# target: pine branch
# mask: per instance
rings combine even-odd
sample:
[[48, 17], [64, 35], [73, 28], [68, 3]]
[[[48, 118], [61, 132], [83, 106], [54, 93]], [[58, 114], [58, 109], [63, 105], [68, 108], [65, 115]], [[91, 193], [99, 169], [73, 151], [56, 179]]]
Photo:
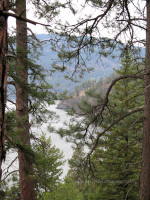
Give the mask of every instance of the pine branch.
[[95, 116], [92, 120], [88, 126], [89, 128], [90, 124], [94, 123], [97, 119], [97, 118], [101, 116], [103, 120], [103, 114], [104, 110], [108, 103], [109, 99], [109, 95], [114, 85], [119, 81], [123, 79], [129, 79], [127, 78], [132, 79], [132, 78], [137, 79], [143, 79], [143, 76], [139, 76], [132, 74], [130, 75], [125, 75], [118, 77], [112, 81], [112, 82], [108, 88], [106, 93], [105, 98], [101, 105], [96, 106], [93, 108], [93, 112]]
[[[8, 173], [9, 168], [11, 167], [14, 162], [18, 159], [18, 155], [17, 157], [14, 157], [16, 158], [12, 160], [12, 161], [6, 169], [8, 169], [7, 170], [6, 174], [7, 173]], [[4, 172], [5, 170], [5, 169], [3, 170]]]
[[94, 26], [98, 20], [98, 22], [105, 17], [111, 8], [113, 4], [114, 0], [109, 0], [107, 3], [108, 5], [105, 11], [101, 14], [93, 18], [86, 19], [78, 23], [79, 24], [72, 25], [73, 28], [73, 25], [76, 29], [77, 28], [82, 25], [88, 22], [94, 21], [92, 25], [92, 27], [96, 27]]
[[1, 11], [0, 14], [0, 16], [4, 16], [9, 17], [10, 16], [22, 21], [23, 21], [33, 24], [34, 25], [38, 25], [36, 24], [40, 25], [45, 26], [50, 26], [50, 25], [37, 22], [29, 19], [21, 16], [22, 15], [19, 15], [5, 11]]
[[15, 86], [15, 81], [9, 81], [6, 83], [14, 86]]
[[41, 46], [41, 42], [33, 32], [28, 26], [27, 29], [27, 30], [31, 32], [32, 36], [33, 40], [34, 38]]
[[132, 186], [131, 184], [131, 186], [127, 192], [125, 199], [126, 200], [128, 199], [128, 195], [131, 189], [134, 187], [135, 183], [134, 182]]
[[10, 54], [6, 54], [5, 57], [9, 58], [7, 57], [11, 58], [15, 58], [16, 60], [17, 56], [16, 55]]
[[15, 171], [11, 171], [8, 175], [7, 173], [7, 177], [6, 175], [2, 180], [2, 181], [7, 180], [5, 179], [13, 173], [18, 172], [20, 171], [18, 170], [13, 170]]
[[[106, 93], [105, 98], [102, 104], [98, 106], [97, 105], [95, 109], [96, 113], [95, 114], [96, 118], [99, 116], [101, 116], [103, 112], [105, 107], [107, 106], [108, 102], [109, 95], [114, 85], [119, 81], [123, 79], [129, 79], [127, 78], [132, 79], [132, 78], [137, 79], [143, 79], [143, 76], [139, 76], [132, 74], [130, 75], [125, 75], [118, 77], [112, 81], [112, 82], [108, 88]], [[94, 119], [93, 123], [95, 121]]]
[[134, 110], [130, 112], [129, 112], [122, 116], [114, 122], [109, 125], [105, 130], [98, 134], [94, 145], [93, 146], [90, 152], [88, 153], [87, 158], [91, 158], [90, 157], [93, 152], [97, 147], [98, 146], [99, 138], [102, 136], [114, 126], [124, 119], [125, 118], [137, 112], [144, 111], [144, 109], [143, 108], [139, 108], [139, 109]]

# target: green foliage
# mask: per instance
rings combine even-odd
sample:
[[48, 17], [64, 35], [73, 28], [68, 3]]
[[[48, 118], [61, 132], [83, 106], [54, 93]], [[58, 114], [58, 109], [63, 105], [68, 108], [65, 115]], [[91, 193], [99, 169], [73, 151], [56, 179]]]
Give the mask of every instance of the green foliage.
[[[24, 122], [26, 119], [26, 117], [22, 119], [17, 120], [15, 111], [11, 111], [6, 113], [6, 144], [5, 142], [6, 147], [6, 151], [9, 153], [10, 152], [15, 152], [19, 150], [20, 151], [24, 152], [24, 154], [29, 162], [31, 162], [31, 163], [35, 161], [35, 157], [34, 152], [31, 146], [29, 145], [25, 145], [20, 138], [19, 135], [22, 131], [24, 129], [23, 126]], [[19, 126], [22, 128], [17, 128]]]
[[[98, 148], [92, 157], [92, 160], [94, 167], [96, 179], [98, 183], [94, 186], [98, 188], [98, 195], [104, 199], [108, 200], [114, 199], [118, 200], [127, 198], [130, 199], [139, 199], [139, 194], [141, 163], [142, 139], [142, 126], [143, 120], [142, 113], [134, 114], [126, 118], [111, 128], [111, 131], [106, 134], [104, 140], [101, 138]], [[117, 116], [119, 117], [127, 112], [140, 107], [143, 106], [143, 81], [139, 79], [129, 80], [124, 79], [116, 83], [114, 87], [113, 92], [109, 97], [110, 102], [109, 105], [109, 110], [112, 112], [108, 112], [104, 115], [107, 120], [101, 127], [105, 129], [108, 125], [115, 120]], [[117, 74], [122, 75], [137, 74], [137, 66], [133, 58], [128, 52], [122, 61], [122, 66], [120, 70], [117, 70]], [[142, 71], [142, 65], [139, 64], [141, 69]]]
[[6, 115], [6, 142], [5, 144], [7, 149], [9, 150], [13, 146], [11, 140], [10, 142], [11, 138], [13, 142], [14, 141], [15, 144], [16, 140], [15, 140], [17, 137], [16, 138], [17, 134], [15, 132], [16, 127], [17, 123], [15, 115], [15, 111], [11, 111], [13, 112], [7, 112]]
[[[41, 138], [37, 139], [35, 143], [34, 141], [31, 146], [27, 146], [23, 144], [22, 144], [21, 140], [20, 142], [17, 135], [16, 137], [15, 134], [12, 130], [12, 136], [6, 137], [7, 138], [7, 142], [6, 142], [8, 150], [12, 149], [16, 150], [17, 149], [23, 152], [27, 159], [27, 160], [33, 164], [33, 175], [35, 186], [37, 199], [41, 200], [45, 198], [45, 194], [51, 192], [56, 185], [60, 182], [60, 177], [62, 173], [62, 165], [64, 164], [63, 157], [63, 156], [59, 149], [58, 149], [54, 146], [52, 146], [50, 138], [46, 139], [46, 138], [45, 134], [42, 134]], [[18, 174], [12, 172], [9, 177], [5, 179], [7, 180], [2, 181], [1, 192], [1, 196], [5, 194], [5, 199], [15, 200], [20, 194], [20, 191], [18, 178]], [[29, 172], [26, 168], [26, 172], [30, 174], [32, 172]], [[9, 116], [11, 113], [6, 114]]]
[[77, 148], [74, 149], [74, 152], [72, 158], [68, 161], [70, 169], [69, 170], [68, 175], [72, 177], [72, 178], [76, 183], [77, 184], [79, 189], [80, 189], [81, 192], [82, 188], [88, 179], [88, 175], [87, 166], [86, 166], [87, 164], [85, 160], [85, 155], [86, 155], [83, 150], [83, 146], [79, 144]]
[[[141, 165], [142, 137], [142, 128], [143, 118], [142, 113], [135, 113], [125, 118], [115, 125], [111, 127], [111, 129], [105, 133], [105, 135], [99, 139], [97, 148], [91, 157], [90, 164], [83, 165], [84, 161], [84, 155], [76, 149], [71, 160], [69, 162], [71, 168], [69, 174], [73, 179], [74, 181], [79, 179], [83, 184], [76, 185], [83, 192], [84, 199], [95, 200], [101, 199], [108, 200], [124, 200], [125, 198], [139, 200], [139, 185]], [[113, 75], [107, 83], [105, 80], [100, 80], [99, 84], [106, 84], [107, 86], [105, 90], [99, 94], [100, 89], [94, 92], [90, 90], [86, 92], [86, 96], [83, 101], [79, 104], [80, 112], [82, 117], [76, 121], [76, 114], [70, 123], [70, 130], [62, 130], [62, 134], [68, 135], [71, 141], [78, 146], [78, 144], [85, 145], [85, 144], [91, 149], [95, 141], [95, 137], [108, 127], [111, 124], [122, 116], [129, 112], [142, 107], [144, 103], [143, 95], [144, 91], [143, 80], [138, 78], [134, 79], [122, 79], [116, 82], [108, 98], [108, 103], [103, 112], [103, 116], [98, 116], [95, 120], [94, 115], [97, 108], [101, 108], [103, 104], [108, 86], [112, 79], [117, 76], [138, 75], [143, 75], [143, 63], [134, 59], [134, 57], [128, 50], [122, 57], [120, 70], [116, 70], [116, 75]], [[89, 98], [93, 98], [92, 104]], [[80, 160], [80, 165], [78, 162]]]
[[6, 199], [11, 200], [15, 200], [19, 198], [20, 198], [20, 190], [19, 186], [18, 173], [13, 173], [11, 177], [7, 178], [7, 179], [2, 181], [1, 185], [0, 198], [2, 200]]
[[[92, 199], [126, 199], [126, 195], [129, 194], [131, 199], [137, 199], [139, 194], [137, 193], [138, 187], [137, 183], [140, 165], [141, 135], [140, 135], [142, 116], [134, 114], [111, 128], [110, 132], [107, 132], [104, 139], [99, 140], [99, 148], [91, 158], [95, 166], [95, 173], [98, 179], [94, 179], [94, 188], [90, 183], [90, 191], [87, 178], [89, 172], [81, 168], [80, 174], [85, 172], [84, 176], [81, 176], [81, 181], [85, 178], [83, 186], [75, 184], [73, 179], [78, 175], [75, 171], [79, 166], [76, 151], [70, 163], [72, 166], [72, 172], [70, 171], [72, 178], [67, 177], [64, 184], [59, 184], [54, 187], [59, 178], [60, 172], [58, 168], [63, 162], [56, 162], [62, 158], [59, 151], [54, 148], [50, 148], [51, 143], [43, 135], [40, 141], [40, 146], [35, 143], [33, 146], [34, 151], [39, 153], [34, 156], [29, 158], [37, 162], [34, 167], [35, 177], [39, 199]], [[122, 12], [127, 11], [126, 5], [121, 2], [113, 1], [109, 14], [116, 13], [110, 18], [104, 15], [91, 19], [88, 15], [78, 26], [73, 26], [74, 32], [66, 29], [64, 33], [67, 43], [60, 46], [61, 53], [57, 54], [63, 64], [71, 60], [76, 69], [71, 73], [71, 80], [76, 72], [82, 77], [84, 72], [92, 70], [86, 66], [86, 62], [93, 52], [93, 47], [98, 46], [97, 52], [105, 57], [109, 55], [114, 48], [122, 29], [123, 30], [128, 30], [128, 26], [124, 29], [122, 28], [123, 20], [119, 24], [119, 19], [123, 17]], [[74, 118], [70, 123], [70, 129], [61, 133], [68, 134], [77, 144], [82, 140], [82, 144], [88, 144], [89, 149], [96, 136], [101, 130], [106, 128], [114, 121], [125, 113], [143, 105], [143, 83], [137, 80], [133, 81], [121, 80], [114, 88], [113, 92], [110, 96], [109, 103], [100, 117], [96, 114], [103, 105], [105, 92], [100, 94], [94, 93], [91, 90], [86, 92], [87, 96], [83, 100], [79, 107], [83, 117], [80, 122], [75, 123]], [[17, 76], [17, 72], [15, 66], [15, 61], [10, 64], [9, 73], [10, 79], [21, 85], [24, 90], [28, 92], [30, 100], [30, 111], [32, 115], [36, 119], [35, 123], [39, 123], [45, 120], [44, 116], [47, 112], [46, 106], [54, 102], [56, 96], [50, 85], [45, 82], [41, 82], [46, 76], [41, 73], [42, 69], [40, 65], [34, 64], [32, 59], [25, 59], [23, 49], [17, 49], [16, 52], [20, 54], [20, 61], [23, 60], [29, 68], [29, 77], [30, 81], [27, 85]], [[44, 17], [49, 23], [60, 12], [60, 8], [66, 6], [58, 1], [44, 1], [30, 0], [36, 8], [36, 13], [39, 18]], [[116, 34], [115, 41], [105, 38], [95, 38], [93, 36], [100, 32], [97, 26], [104, 17], [103, 27], [108, 29], [111, 25], [115, 28], [119, 28], [119, 34]], [[131, 62], [129, 54], [123, 62], [122, 60], [123, 69], [116, 72], [122, 75], [135, 74], [139, 73], [139, 67]], [[101, 10], [100, 13], [106, 11], [106, 1], [89, 0], [84, 2]], [[20, 141], [15, 142], [14, 146], [25, 152], [25, 155], [32, 155], [32, 149], [27, 146], [25, 148]], [[8, 134], [13, 130], [13, 137], [19, 133], [15, 129], [14, 125], [8, 129]], [[8, 120], [13, 119], [15, 123], [23, 124], [24, 118], [17, 122], [14, 116], [8, 116]], [[68, 67], [61, 67], [55, 64], [54, 68], [63, 71]], [[70, 8], [75, 15], [77, 13], [70, 2]], [[92, 96], [92, 102], [87, 100], [86, 98]], [[24, 71], [24, 66], [20, 65], [20, 69]], [[54, 188], [59, 192], [55, 196]], [[90, 86], [85, 84], [84, 89]], [[82, 54], [88, 53], [83, 58]], [[112, 23], [117, 19], [118, 23]], [[12, 147], [8, 142], [8, 148]], [[83, 161], [81, 153], [81, 158], [80, 162]], [[91, 22], [89, 24], [88, 16]], [[100, 181], [104, 180], [104, 184]], [[120, 182], [114, 183], [116, 180]], [[80, 191], [82, 186], [82, 194]], [[80, 37], [75, 36], [80, 34]], [[54, 30], [48, 29], [52, 32]], [[93, 19], [95, 20], [92, 25]], [[82, 27], [80, 30], [80, 24]], [[135, 185], [131, 185], [133, 182]], [[130, 193], [130, 187], [132, 190]]]
[[[24, 41], [25, 47], [16, 48], [16, 37], [9, 37], [9, 51], [11, 54], [9, 61], [8, 81], [11, 85], [8, 90], [13, 96], [9, 96], [11, 101], [15, 100], [14, 95], [16, 96], [17, 85], [21, 87], [19, 89], [21, 92], [22, 96], [20, 101], [23, 101], [24, 96], [28, 98], [29, 101], [29, 109], [25, 111], [21, 108], [17, 109], [24, 115], [19, 119], [17, 119], [14, 111], [11, 113], [7, 113], [6, 122], [7, 123], [6, 140], [7, 150], [20, 151], [22, 155], [26, 157], [25, 162], [19, 158], [20, 162], [25, 165], [27, 161], [32, 164], [34, 163], [34, 176], [36, 184], [38, 195], [42, 195], [42, 190], [50, 190], [52, 186], [57, 183], [62, 172], [60, 167], [63, 163], [62, 159], [62, 155], [59, 150], [54, 147], [51, 147], [50, 139], [46, 140], [45, 136], [42, 136], [38, 145], [32, 141], [32, 145], [29, 145], [30, 138], [29, 129], [28, 123], [25, 123], [29, 116], [29, 112], [32, 119], [31, 123], [32, 125], [37, 123], [39, 124], [46, 120], [45, 115], [49, 118], [54, 116], [53, 112], [49, 112], [47, 108], [51, 103], [52, 105], [57, 98], [57, 94], [54, 91], [52, 87], [46, 80], [48, 73], [42, 66], [38, 65], [39, 50], [39, 46], [40, 42], [34, 38], [34, 41], [30, 38], [28, 40], [28, 50], [26, 49], [27, 45], [27, 41]], [[39, 18], [45, 17], [48, 22], [50, 22], [54, 16], [59, 14], [60, 8], [65, 6], [57, 1], [53, 2], [49, 1], [35, 1], [31, 1], [36, 8], [36, 13]], [[18, 192], [19, 188], [15, 186], [15, 179], [11, 180], [12, 187], [8, 188], [8, 192], [5, 187], [6, 193], [11, 194], [10, 198], [8, 196], [4, 198], [8, 199], [17, 199], [18, 196], [12, 194]], [[15, 4], [22, 4], [22, 1], [18, 0], [9, 5], [16, 9]], [[28, 175], [32, 174], [32, 170], [25, 169], [25, 171]], [[22, 10], [24, 11], [19, 16], [26, 14], [26, 10]], [[24, 145], [23, 140], [26, 143], [27, 140], [28, 145]], [[21, 134], [25, 128], [27, 131]], [[26, 174], [22, 171], [19, 172], [24, 175]], [[27, 107], [28, 102], [24, 102]], [[26, 29], [26, 26], [21, 26]], [[24, 5], [26, 2], [24, 0]], [[20, 106], [18, 102], [18, 107]], [[18, 13], [18, 10], [15, 12]], [[34, 42], [37, 41], [38, 43]]]
[[88, 91], [89, 87], [92, 91], [92, 88], [93, 90], [96, 85], [96, 80], [94, 79], [92, 80], [87, 80], [80, 84], [75, 87], [75, 94], [73, 95], [79, 96], [79, 94], [82, 90], [87, 91]]
[[[52, 23], [52, 21], [60, 12], [61, 8], [64, 8], [65, 6], [65, 4], [61, 3], [58, 0], [54, 1], [53, 2], [48, 0], [48, 1], [31, 0], [30, 0], [30, 4], [31, 2], [32, 4], [35, 8], [35, 13], [34, 13], [39, 19], [44, 18], [48, 23]], [[49, 27], [47, 27], [49, 31], [53, 31], [54, 30]]]
[[[57, 94], [54, 90], [52, 85], [48, 83], [48, 76], [50, 76], [49, 72], [42, 66], [38, 64], [38, 60], [41, 53], [42, 48], [41, 45], [40, 41], [36, 40], [36, 38], [32, 38], [30, 34], [29, 36], [28, 41], [29, 44], [27, 53], [21, 48], [15, 49], [16, 42], [16, 38], [12, 37], [9, 37], [9, 50], [13, 55], [14, 53], [14, 59], [13, 57], [9, 58], [9, 74], [8, 72], [9, 79], [8, 83], [12, 84], [8, 89], [9, 98], [10, 100], [14, 99], [14, 93], [12, 97], [13, 90], [15, 94], [15, 91], [14, 82], [22, 87], [23, 90], [28, 93], [29, 99], [29, 111], [31, 115], [32, 113], [32, 118], [35, 123], [43, 122], [45, 120], [44, 116], [46, 113], [49, 118], [53, 114], [47, 110], [47, 106], [51, 104], [54, 104], [54, 101], [57, 100]], [[26, 69], [27, 67], [28, 69], [28, 83], [25, 83], [25, 82], [22, 78], [18, 76], [18, 71]], [[18, 68], [16, 68], [16, 60], [15, 55], [18, 54], [19, 53], [18, 61], [21, 63]], [[25, 57], [26, 53], [28, 54], [28, 57]], [[40, 46], [41, 48], [39, 48], [39, 44]]]
[[35, 161], [33, 165], [34, 171], [34, 177], [36, 188], [37, 195], [39, 199], [42, 198], [44, 192], [50, 192], [53, 188], [60, 180], [60, 176], [62, 173], [62, 166], [64, 162], [63, 160], [63, 156], [59, 149], [58, 149], [54, 146], [52, 146], [50, 138], [46, 139], [46, 135], [44, 133], [39, 140], [39, 142], [32, 145], [32, 147], [35, 153]]
[[74, 181], [71, 177], [67, 176], [64, 181], [64, 183], [60, 183], [54, 188], [53, 192], [49, 193], [45, 193], [43, 200], [55, 199], [56, 200], [73, 200], [71, 199], [78, 200], [84, 200], [83, 194], [81, 193], [77, 187], [75, 182]]

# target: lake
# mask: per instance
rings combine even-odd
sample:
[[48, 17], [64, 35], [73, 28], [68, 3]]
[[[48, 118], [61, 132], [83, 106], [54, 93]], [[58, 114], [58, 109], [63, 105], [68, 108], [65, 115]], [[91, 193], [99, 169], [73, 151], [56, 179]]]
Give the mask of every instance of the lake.
[[[61, 177], [61, 179], [63, 179], [67, 173], [69, 168], [67, 162], [67, 160], [71, 158], [73, 153], [72, 147], [71, 146], [72, 144], [65, 141], [65, 139], [60, 137], [58, 134], [49, 132], [47, 127], [50, 123], [51, 124], [57, 129], [61, 127], [64, 127], [64, 122], [68, 122], [69, 121], [69, 117], [66, 112], [67, 111], [63, 110], [57, 109], [57, 104], [60, 102], [58, 101], [57, 100], [55, 104], [48, 107], [49, 110], [56, 112], [56, 114], [60, 117], [55, 120], [51, 121], [48, 121], [41, 126], [40, 126], [37, 128], [33, 128], [32, 131], [37, 135], [35, 136], [40, 136], [42, 132], [46, 133], [46, 138], [51, 137], [52, 146], [53, 145], [58, 148], [63, 152], [64, 158], [66, 161], [66, 162], [63, 167], [63, 173]], [[3, 177], [7, 176], [5, 175], [7, 174], [18, 169], [18, 164], [17, 159], [10, 168], [9, 166], [17, 156], [17, 153], [12, 151], [9, 152], [8, 151], [6, 155], [6, 159], [5, 164], [4, 162], [2, 166], [3, 172]], [[10, 104], [6, 104], [9, 109], [15, 107]], [[9, 169], [7, 168], [9, 167]]]

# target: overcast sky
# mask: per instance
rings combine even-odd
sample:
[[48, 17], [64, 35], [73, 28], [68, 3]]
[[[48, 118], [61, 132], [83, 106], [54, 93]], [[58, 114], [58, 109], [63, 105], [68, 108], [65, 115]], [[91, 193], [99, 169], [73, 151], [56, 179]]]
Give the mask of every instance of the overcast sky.
[[[84, 2], [84, 0], [79, 0], [81, 1], [75, 0], [70, 1], [73, 2], [75, 7], [79, 12], [77, 16], [75, 16], [67, 9], [65, 9], [65, 12], [61, 12], [60, 16], [55, 19], [59, 20], [59, 19], [63, 21], [61, 22], [65, 22], [66, 20], [72, 24], [75, 24], [78, 18], [85, 15], [90, 13], [92, 17], [93, 17], [99, 14], [99, 10], [97, 9], [96, 11], [95, 9], [90, 7], [91, 6], [86, 6], [86, 9], [82, 9], [82, 8], [80, 5], [81, 2]], [[34, 7], [30, 4], [28, 2], [27, 7], [27, 18], [43, 23], [45, 23], [45, 21], [43, 18], [39, 20], [34, 16]], [[32, 31], [36, 34], [40, 34], [45, 33], [46, 35], [46, 32], [43, 26], [39, 25], [32, 25], [28, 23], [28, 27], [32, 29]], [[108, 31], [108, 29], [103, 29], [101, 25], [98, 27], [100, 28], [101, 36], [103, 36], [111, 38], [113, 37], [113, 33]], [[140, 39], [144, 39], [145, 37], [145, 31], [141, 31], [140, 29], [134, 29], [136, 30], [136, 34]], [[11, 17], [10, 16], [8, 22], [9, 26], [9, 30], [11, 27], [15, 27], [15, 19], [14, 19]], [[137, 1], [137, 6], [139, 2], [141, 7], [145, 5], [145, 1], [139, 0], [134, 0], [135, 4], [136, 4]], [[134, 13], [134, 8], [130, 7], [130, 12]], [[122, 36], [122, 40], [125, 41], [126, 38], [123, 38]], [[64, 1], [66, 0], [62, 0], [60, 1]]]

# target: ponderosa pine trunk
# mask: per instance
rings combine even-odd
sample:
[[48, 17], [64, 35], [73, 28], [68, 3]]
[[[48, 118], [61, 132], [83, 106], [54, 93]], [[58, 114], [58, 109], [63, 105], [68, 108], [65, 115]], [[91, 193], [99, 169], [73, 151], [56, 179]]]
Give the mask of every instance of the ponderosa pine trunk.
[[[8, 69], [7, 58], [6, 53], [7, 55], [7, 17], [1, 16], [0, 17], [0, 181], [1, 183], [2, 167], [1, 169], [2, 164], [2, 160], [5, 159], [5, 150], [4, 146], [5, 138], [5, 113], [6, 99], [7, 81], [7, 73]], [[6, 1], [4, 0], [0, 0], [0, 12], [2, 11], [6, 11], [7, 5]]]
[[[18, 126], [19, 138], [21, 140], [22, 144], [23, 145], [27, 147], [30, 146], [29, 122], [28, 103], [28, 95], [27, 86], [26, 88], [28, 81], [28, 73], [27, 52], [27, 26], [26, 22], [18, 20], [16, 20], [17, 30], [17, 55], [18, 59], [17, 64], [16, 74], [18, 78], [18, 82], [16, 84], [16, 116], [18, 120], [19, 124]], [[22, 151], [24, 150], [19, 150], [18, 152], [19, 164], [19, 174], [20, 180], [21, 196], [21, 200], [35, 200], [35, 196], [34, 183], [32, 176], [32, 165], [26, 154], [27, 153]], [[26, 17], [26, 1], [24, 0], [17, 0], [16, 2], [16, 6], [17, 14]]]
[[147, 10], [147, 22], [146, 41], [146, 55], [145, 74], [144, 78], [145, 88], [145, 97], [144, 116], [143, 137], [143, 141], [142, 160], [142, 164], [141, 183], [141, 195], [140, 199], [143, 200], [150, 200], [150, 0], [147, 0], [147, 6], [146, 4]]

